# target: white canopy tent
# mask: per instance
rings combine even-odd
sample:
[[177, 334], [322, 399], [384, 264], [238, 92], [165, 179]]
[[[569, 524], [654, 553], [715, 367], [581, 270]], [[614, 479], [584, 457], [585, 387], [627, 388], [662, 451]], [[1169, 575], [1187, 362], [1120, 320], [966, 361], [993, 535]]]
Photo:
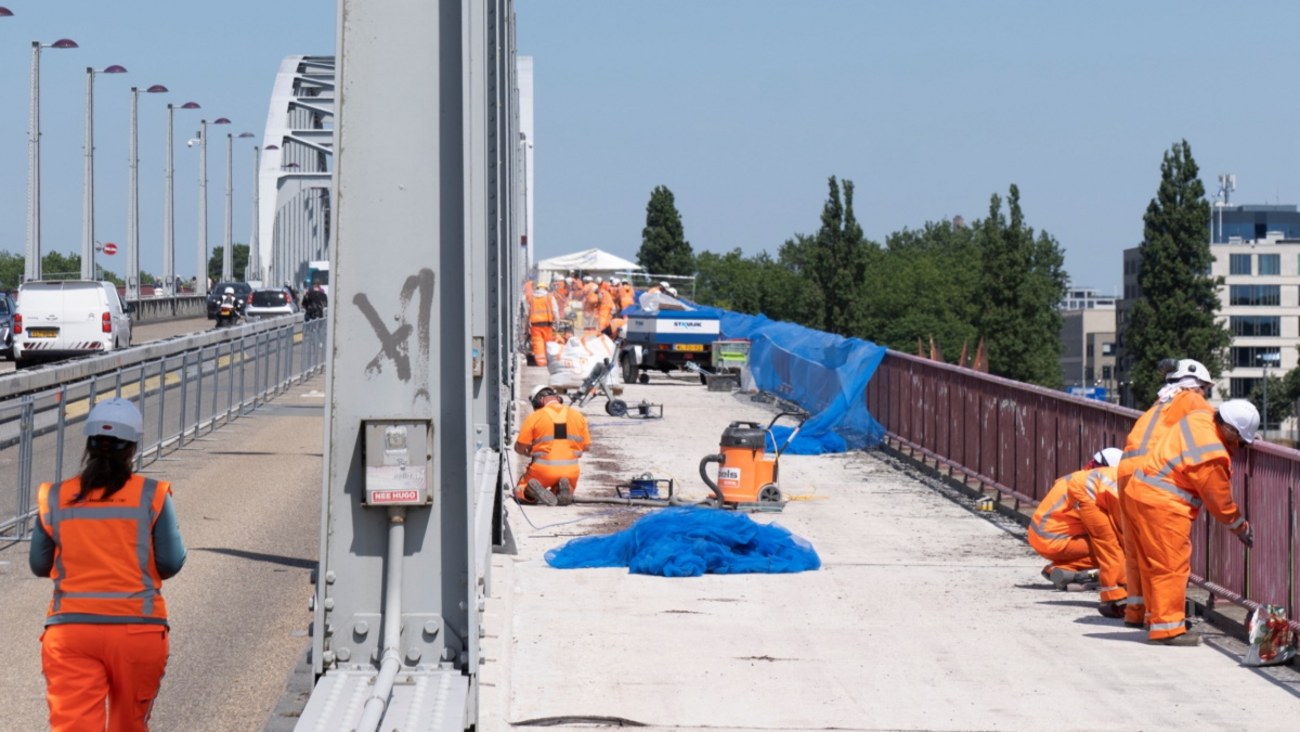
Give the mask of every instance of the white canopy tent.
[[561, 273], [578, 272], [585, 274], [597, 274], [601, 275], [617, 273], [639, 271], [641, 267], [633, 262], [596, 248], [537, 261], [536, 266], [539, 272], [557, 272]]

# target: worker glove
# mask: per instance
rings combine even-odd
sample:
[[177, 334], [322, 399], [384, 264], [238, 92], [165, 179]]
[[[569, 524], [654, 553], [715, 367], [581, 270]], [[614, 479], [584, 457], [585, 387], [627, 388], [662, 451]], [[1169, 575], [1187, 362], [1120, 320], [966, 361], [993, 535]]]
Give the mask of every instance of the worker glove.
[[1238, 539], [1247, 547], [1253, 547], [1253, 529], [1249, 523], [1250, 522], [1243, 522], [1234, 532]]

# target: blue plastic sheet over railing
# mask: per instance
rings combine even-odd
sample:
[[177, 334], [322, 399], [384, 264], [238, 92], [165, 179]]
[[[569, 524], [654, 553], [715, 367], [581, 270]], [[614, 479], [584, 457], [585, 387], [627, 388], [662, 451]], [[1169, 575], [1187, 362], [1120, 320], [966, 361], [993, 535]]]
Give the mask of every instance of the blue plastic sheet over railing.
[[609, 535], [577, 538], [545, 553], [545, 559], [550, 566], [562, 569], [628, 566], [630, 573], [671, 577], [695, 577], [703, 574], [792, 573], [820, 569], [820, 558], [810, 543], [781, 526], [755, 522], [746, 514], [712, 508], [687, 506], [665, 508], [645, 515], [626, 529]]
[[[757, 388], [796, 404], [811, 415], [785, 451], [794, 454], [835, 453], [874, 447], [883, 440], [886, 431], [868, 411], [865, 395], [866, 387], [888, 350], [871, 342], [826, 333], [794, 324], [699, 305], [702, 310], [718, 313], [723, 339], [750, 339], [749, 367]], [[776, 445], [769, 445], [772, 449], [785, 443], [793, 426], [775, 425], [770, 433]]]

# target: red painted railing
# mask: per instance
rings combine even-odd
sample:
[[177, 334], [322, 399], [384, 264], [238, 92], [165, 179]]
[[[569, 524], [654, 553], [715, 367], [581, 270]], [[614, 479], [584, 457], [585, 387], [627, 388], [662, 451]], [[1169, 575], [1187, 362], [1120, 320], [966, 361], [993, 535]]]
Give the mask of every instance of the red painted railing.
[[[892, 351], [888, 353], [868, 385], [867, 408], [896, 442], [946, 468], [981, 483], [986, 491], [1014, 498], [1020, 511], [1030, 514], [1058, 476], [1080, 469], [1094, 452], [1108, 446], [1123, 447], [1124, 439], [1140, 412]], [[1298, 618], [1300, 577], [1300, 532], [1294, 519], [1300, 473], [1300, 452], [1258, 441], [1248, 450], [1238, 453], [1233, 464], [1233, 493], [1254, 528], [1255, 546], [1249, 551], [1225, 528], [1203, 511], [1193, 533], [1192, 579], [1214, 595], [1248, 607], [1271, 603], [1286, 607], [1289, 618]]]

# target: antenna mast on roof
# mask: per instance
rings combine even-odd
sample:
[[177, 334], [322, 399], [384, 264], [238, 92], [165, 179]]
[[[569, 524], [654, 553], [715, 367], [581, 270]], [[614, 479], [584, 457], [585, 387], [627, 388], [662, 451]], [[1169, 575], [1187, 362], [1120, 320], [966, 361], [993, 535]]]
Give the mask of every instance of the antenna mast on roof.
[[1224, 239], [1223, 232], [1223, 209], [1229, 205], [1230, 193], [1235, 191], [1236, 178], [1235, 174], [1221, 174], [1218, 176], [1219, 188], [1216, 197], [1223, 199], [1215, 204], [1218, 209], [1219, 216], [1218, 237], [1220, 242]]

